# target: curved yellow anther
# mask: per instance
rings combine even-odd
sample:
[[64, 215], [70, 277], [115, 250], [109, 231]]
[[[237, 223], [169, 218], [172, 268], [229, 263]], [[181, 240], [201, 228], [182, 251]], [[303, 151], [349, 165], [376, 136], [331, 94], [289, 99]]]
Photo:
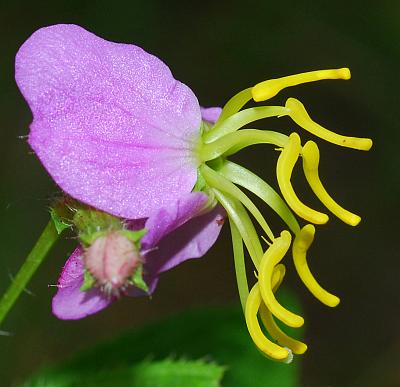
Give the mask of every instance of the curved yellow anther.
[[265, 304], [272, 314], [287, 325], [293, 327], [301, 327], [304, 323], [304, 319], [301, 317], [289, 311], [279, 304], [274, 295], [271, 284], [275, 267], [283, 258], [290, 246], [291, 240], [291, 234], [287, 231], [283, 231], [279, 237], [275, 239], [271, 245], [264, 254], [261, 260], [259, 268], [258, 276], [260, 287], [261, 296]]
[[320, 156], [318, 147], [316, 143], [312, 141], [308, 141], [304, 146], [302, 151], [303, 169], [307, 180], [314, 193], [327, 208], [335, 215], [344, 222], [352, 226], [358, 225], [361, 219], [358, 215], [354, 214], [343, 208], [332, 199], [323, 186], [320, 180], [318, 172], [318, 168]]
[[305, 285], [314, 296], [324, 304], [331, 307], [339, 305], [340, 299], [334, 295], [328, 292], [319, 285], [312, 274], [307, 264], [306, 254], [314, 239], [315, 231], [315, 227], [309, 223], [301, 229], [296, 236], [293, 245], [292, 250], [294, 263], [298, 274]]
[[354, 149], [368, 151], [372, 146], [372, 140], [368, 138], [359, 138], [340, 135], [329, 130], [323, 127], [312, 120], [305, 109], [303, 104], [295, 98], [289, 98], [286, 102], [285, 107], [291, 111], [288, 114], [299, 126], [313, 134], [327, 141], [340, 146], [352, 148]]
[[[277, 341], [281, 345], [290, 348], [294, 353], [299, 355], [304, 353], [307, 349], [307, 345], [286, 335], [278, 326], [275, 322], [271, 313], [265, 305], [266, 304], [262, 304], [259, 311], [261, 319], [264, 325], [271, 337]], [[282, 281], [285, 274], [285, 265], [279, 264], [275, 267], [274, 271], [271, 284], [274, 293], [276, 292], [280, 285]]]
[[301, 150], [300, 138], [297, 133], [292, 133], [289, 137], [288, 143], [284, 147], [278, 159], [277, 166], [277, 178], [280, 189], [284, 198], [289, 206], [296, 214], [312, 223], [319, 224], [325, 224], [330, 218], [325, 214], [311, 209], [300, 201], [294, 191], [290, 181], [293, 169], [300, 154]]
[[254, 101], [258, 102], [267, 100], [273, 97], [285, 88], [311, 82], [328, 79], [341, 79], [348, 80], [351, 76], [350, 71], [347, 67], [338, 69], [320, 70], [302, 73], [274, 79], [264, 81], [257, 84], [251, 90]]
[[263, 333], [259, 324], [257, 316], [262, 301], [258, 283], [256, 283], [252, 289], [247, 299], [245, 310], [245, 318], [249, 333], [253, 341], [260, 351], [262, 351], [264, 355], [275, 360], [284, 361], [290, 357], [290, 351], [270, 341]]

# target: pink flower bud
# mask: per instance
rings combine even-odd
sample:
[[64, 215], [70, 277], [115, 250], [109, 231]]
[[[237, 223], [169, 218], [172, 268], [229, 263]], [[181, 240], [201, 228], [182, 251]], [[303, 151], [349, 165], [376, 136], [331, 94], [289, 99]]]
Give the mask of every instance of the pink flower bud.
[[96, 280], [97, 285], [101, 287], [104, 292], [109, 295], [118, 296], [125, 288], [129, 279], [132, 275], [136, 267], [141, 263], [140, 254], [134, 243], [118, 231], [114, 231], [98, 238], [94, 242], [85, 252], [84, 258], [86, 267]]

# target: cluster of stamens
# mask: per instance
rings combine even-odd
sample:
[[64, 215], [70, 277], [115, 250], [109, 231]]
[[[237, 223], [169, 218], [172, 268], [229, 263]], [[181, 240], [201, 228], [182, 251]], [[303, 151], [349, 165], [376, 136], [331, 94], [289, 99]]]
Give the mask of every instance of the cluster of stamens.
[[[290, 97], [284, 106], [270, 106], [254, 107], [242, 110], [243, 106], [252, 99], [257, 102], [265, 101], [279, 93], [283, 88], [324, 79], [350, 79], [350, 71], [346, 68], [316, 71], [265, 81], [242, 91], [228, 101], [215, 125], [204, 131], [199, 149], [199, 171], [206, 184], [203, 188], [225, 208], [230, 222], [236, 271], [239, 293], [249, 332], [258, 349], [266, 356], [277, 361], [290, 362], [293, 354], [302, 354], [308, 349], [306, 345], [286, 335], [277, 325], [274, 318], [291, 327], [298, 328], [304, 324], [304, 319], [283, 307], [277, 300], [274, 295], [283, 279], [286, 267], [280, 263], [291, 246], [294, 265], [299, 276], [305, 285], [314, 296], [327, 306], [334, 307], [340, 302], [339, 298], [329, 293], [318, 284], [307, 264], [306, 254], [313, 241], [315, 232], [314, 224], [320, 225], [328, 222], [328, 215], [310, 208], [299, 199], [291, 185], [291, 176], [297, 160], [301, 157], [306, 180], [315, 194], [328, 210], [350, 226], [357, 226], [361, 218], [337, 204], [322, 185], [318, 171], [320, 154], [316, 143], [310, 140], [302, 146], [300, 136], [296, 133], [288, 135], [276, 132], [241, 128], [254, 121], [269, 117], [289, 116], [295, 123], [312, 134], [336, 145], [366, 151], [372, 147], [371, 139], [350, 137], [337, 134], [319, 125], [311, 119], [301, 102]], [[283, 198], [261, 178], [245, 168], [227, 160], [229, 156], [248, 146], [262, 143], [271, 144], [281, 150], [276, 167], [277, 182]], [[260, 198], [280, 216], [294, 235], [293, 244], [291, 232], [285, 230], [276, 238], [264, 217], [254, 203], [239, 187], [244, 188]], [[243, 242], [256, 268], [257, 281], [249, 293], [244, 259]], [[268, 249], [264, 250], [249, 214], [249, 212], [270, 240]], [[310, 223], [301, 228], [292, 212]], [[260, 324], [259, 317], [269, 336], [265, 334]]]

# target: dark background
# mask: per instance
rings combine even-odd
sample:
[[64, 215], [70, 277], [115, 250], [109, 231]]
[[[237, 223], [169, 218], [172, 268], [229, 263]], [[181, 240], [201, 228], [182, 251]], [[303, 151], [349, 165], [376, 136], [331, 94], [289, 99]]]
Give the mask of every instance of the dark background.
[[[31, 117], [29, 109], [19, 93], [13, 78], [14, 57], [20, 45], [39, 27], [59, 23], [77, 23], [108, 40], [137, 44], [163, 59], [170, 67], [176, 78], [190, 86], [204, 106], [221, 105], [236, 92], [261, 80], [309, 70], [349, 66], [353, 75], [351, 82], [330, 81], [302, 86], [285, 91], [273, 100], [271, 104], [282, 104], [289, 95], [301, 99], [316, 120], [344, 134], [374, 138], [374, 148], [368, 153], [354, 151], [319, 142], [321, 153], [321, 177], [337, 200], [364, 218], [356, 230], [331, 217], [330, 224], [318, 230], [310, 261], [313, 270], [324, 285], [342, 297], [342, 303], [334, 310], [323, 307], [307, 293], [295, 275], [289, 275], [288, 285], [300, 296], [306, 314], [306, 342], [310, 345], [302, 364], [302, 386], [400, 386], [399, 284], [398, 219], [398, 202], [400, 187], [398, 176], [399, 156], [398, 92], [400, 53], [400, 2], [394, 1], [285, 1], [231, 2], [224, 1], [180, 2], [160, 1], [0, 1], [0, 3], [0, 122], [1, 150], [0, 226], [1, 244], [0, 269], [0, 293], [4, 291], [46, 223], [49, 200], [57, 189], [21, 136], [27, 135]], [[22, 379], [43, 365], [58, 361], [100, 340], [117, 334], [125, 329], [192, 306], [215, 305], [238, 302], [228, 228], [224, 228], [223, 236], [204, 259], [187, 263], [163, 276], [153, 299], [125, 299], [102, 313], [78, 322], [61, 322], [51, 315], [50, 304], [54, 289], [47, 286], [55, 283], [64, 261], [75, 244], [69, 240], [57, 245], [29, 286], [34, 296], [23, 294], [1, 328], [14, 334], [10, 337], [0, 337], [0, 386]], [[274, 167], [276, 155], [271, 148], [255, 147], [242, 153], [241, 162], [265, 177], [275, 186]], [[290, 132], [298, 129], [288, 118], [265, 120], [262, 127]], [[312, 197], [299, 174], [297, 187], [307, 202], [321, 209], [317, 200]], [[272, 220], [275, 230], [280, 230], [280, 224]]]

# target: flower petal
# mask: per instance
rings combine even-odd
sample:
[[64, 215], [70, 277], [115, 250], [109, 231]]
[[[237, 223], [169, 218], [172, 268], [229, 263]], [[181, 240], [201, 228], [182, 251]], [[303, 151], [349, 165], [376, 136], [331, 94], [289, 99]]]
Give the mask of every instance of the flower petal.
[[29, 142], [50, 174], [61, 188], [74, 198], [115, 215], [130, 218], [148, 217], [157, 209], [172, 202], [182, 194], [190, 192], [195, 183], [197, 163], [193, 150], [198, 142], [201, 117], [197, 99], [188, 87], [174, 79], [169, 69], [163, 62], [134, 45], [112, 43], [104, 40], [76, 25], [57, 25], [38, 30], [26, 41], [17, 54], [16, 63], [16, 80], [34, 115]]
[[[144, 278], [152, 293], [157, 285], [159, 274], [172, 268], [189, 259], [202, 257], [211, 247], [215, 242], [221, 230], [223, 221], [225, 217], [225, 212], [222, 207], [218, 205], [212, 210], [202, 215], [196, 216], [196, 209], [198, 212], [202, 208], [199, 204], [199, 198], [206, 195], [200, 193], [192, 193], [186, 200], [180, 199], [176, 204], [175, 208], [172, 207], [160, 210], [160, 212], [146, 222], [146, 227], [149, 231], [142, 240], [142, 246], [150, 251], [145, 255], [144, 274]], [[128, 294], [134, 296], [143, 295], [143, 293], [133, 288]]]
[[52, 301], [52, 306], [53, 314], [60, 319], [69, 320], [76, 320], [98, 312], [112, 303], [112, 301], [103, 295], [99, 289], [93, 288], [85, 292], [80, 291], [83, 281], [84, 266], [82, 258], [82, 250], [79, 246], [72, 254], [66, 263], [60, 276], [58, 283], [58, 290]]
[[204, 207], [208, 199], [207, 195], [201, 192], [192, 192], [176, 200], [174, 204], [160, 209], [152, 216], [147, 220], [144, 226], [148, 231], [141, 240], [142, 249], [146, 250], [151, 249], [157, 246], [159, 241], [173, 231], [191, 219], [197, 216]]
[[206, 108], [202, 107], [200, 108], [201, 112], [201, 115], [203, 120], [211, 123], [215, 123], [218, 119], [222, 111], [222, 108], [218, 107], [212, 107]]

